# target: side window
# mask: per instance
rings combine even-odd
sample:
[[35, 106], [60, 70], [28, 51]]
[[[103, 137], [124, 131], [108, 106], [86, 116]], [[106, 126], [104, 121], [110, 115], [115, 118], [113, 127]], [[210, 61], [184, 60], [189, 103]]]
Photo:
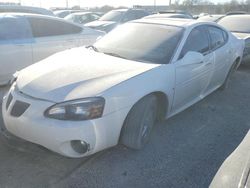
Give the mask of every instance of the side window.
[[210, 27], [212, 26], [208, 27], [208, 31], [211, 39], [211, 46], [212, 50], [214, 50], [222, 46], [226, 43], [227, 39], [227, 35], [225, 31], [221, 30], [222, 29], [215, 27]]
[[124, 15], [123, 22], [126, 22], [136, 19], [136, 12], [134, 11], [129, 11]]
[[68, 23], [61, 21], [47, 19], [41, 18], [33, 18], [31, 17], [27, 19], [29, 20], [32, 30], [33, 36], [36, 37], [45, 37], [61, 35], [75, 34], [81, 32], [82, 30], [82, 28], [69, 23]]
[[193, 29], [189, 35], [183, 48], [181, 53], [180, 58], [184, 57], [187, 52], [192, 51], [199, 52], [203, 54], [204, 54], [208, 53], [210, 49], [209, 48], [209, 41], [207, 33], [203, 27], [197, 27]]
[[15, 40], [22, 40], [31, 39], [31, 35], [29, 26], [24, 18], [6, 17], [2, 19], [0, 19], [0, 42]]

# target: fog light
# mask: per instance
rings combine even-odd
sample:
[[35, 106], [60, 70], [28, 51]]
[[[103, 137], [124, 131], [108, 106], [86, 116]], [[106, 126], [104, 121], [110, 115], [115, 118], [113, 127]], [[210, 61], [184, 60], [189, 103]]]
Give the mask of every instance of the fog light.
[[78, 154], [83, 154], [87, 152], [89, 149], [89, 144], [88, 144], [85, 142], [81, 140], [72, 140], [71, 142], [71, 146], [75, 152], [80, 153]]

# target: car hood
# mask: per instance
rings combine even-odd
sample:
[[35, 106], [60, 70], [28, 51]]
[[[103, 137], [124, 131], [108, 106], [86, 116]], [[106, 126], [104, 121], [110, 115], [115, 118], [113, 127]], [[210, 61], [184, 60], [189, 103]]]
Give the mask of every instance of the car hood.
[[111, 25], [116, 24], [116, 22], [110, 21], [102, 21], [96, 20], [98, 21], [95, 21], [85, 24], [85, 26], [93, 28], [105, 27]]
[[241, 39], [245, 39], [250, 38], [250, 34], [248, 33], [244, 33], [232, 32], [237, 38]]
[[159, 66], [160, 65], [154, 64], [142, 63], [123, 59], [99, 53], [83, 48], [77, 48], [58, 53], [38, 63], [32, 65], [24, 69], [18, 74], [18, 78], [16, 82], [18, 90], [22, 93], [35, 98], [56, 102], [61, 102], [69, 100], [100, 95], [104, 91], [124, 81], [144, 72]]

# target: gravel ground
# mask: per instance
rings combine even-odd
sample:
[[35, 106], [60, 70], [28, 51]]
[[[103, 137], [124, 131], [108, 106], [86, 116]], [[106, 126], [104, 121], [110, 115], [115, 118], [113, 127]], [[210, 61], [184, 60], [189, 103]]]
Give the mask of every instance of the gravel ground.
[[[222, 163], [229, 154], [234, 150], [244, 137], [250, 127], [250, 109], [248, 105], [250, 102], [249, 92], [250, 94], [250, 66], [244, 66], [237, 71], [233, 77], [228, 89], [224, 91], [216, 91], [205, 99], [181, 113], [166, 121], [156, 125], [150, 142], [143, 150], [137, 151], [130, 150], [120, 145], [102, 152], [90, 157], [81, 159], [69, 159], [50, 152], [45, 149], [18, 139], [0, 136], [0, 187], [86, 187], [90, 188], [95, 187], [119, 188], [135, 187], [139, 188], [156, 187], [183, 187], [185, 188], [208, 187], [213, 177]], [[7, 88], [2, 88], [0, 92], [1, 97]], [[3, 126], [0, 116], [0, 126]]]

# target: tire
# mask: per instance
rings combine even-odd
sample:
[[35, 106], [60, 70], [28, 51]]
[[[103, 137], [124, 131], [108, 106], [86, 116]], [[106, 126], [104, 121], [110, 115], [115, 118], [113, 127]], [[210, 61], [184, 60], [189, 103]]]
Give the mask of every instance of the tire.
[[120, 142], [124, 145], [130, 148], [135, 149], [141, 149], [149, 140], [152, 130], [157, 118], [157, 100], [156, 96], [153, 95], [149, 95], [143, 98], [134, 105], [130, 111], [126, 119], [121, 132]]
[[224, 82], [220, 87], [220, 90], [224, 90], [228, 88], [229, 82], [232, 75], [236, 70], [237, 66], [237, 61], [235, 61], [231, 67], [228, 73]]

